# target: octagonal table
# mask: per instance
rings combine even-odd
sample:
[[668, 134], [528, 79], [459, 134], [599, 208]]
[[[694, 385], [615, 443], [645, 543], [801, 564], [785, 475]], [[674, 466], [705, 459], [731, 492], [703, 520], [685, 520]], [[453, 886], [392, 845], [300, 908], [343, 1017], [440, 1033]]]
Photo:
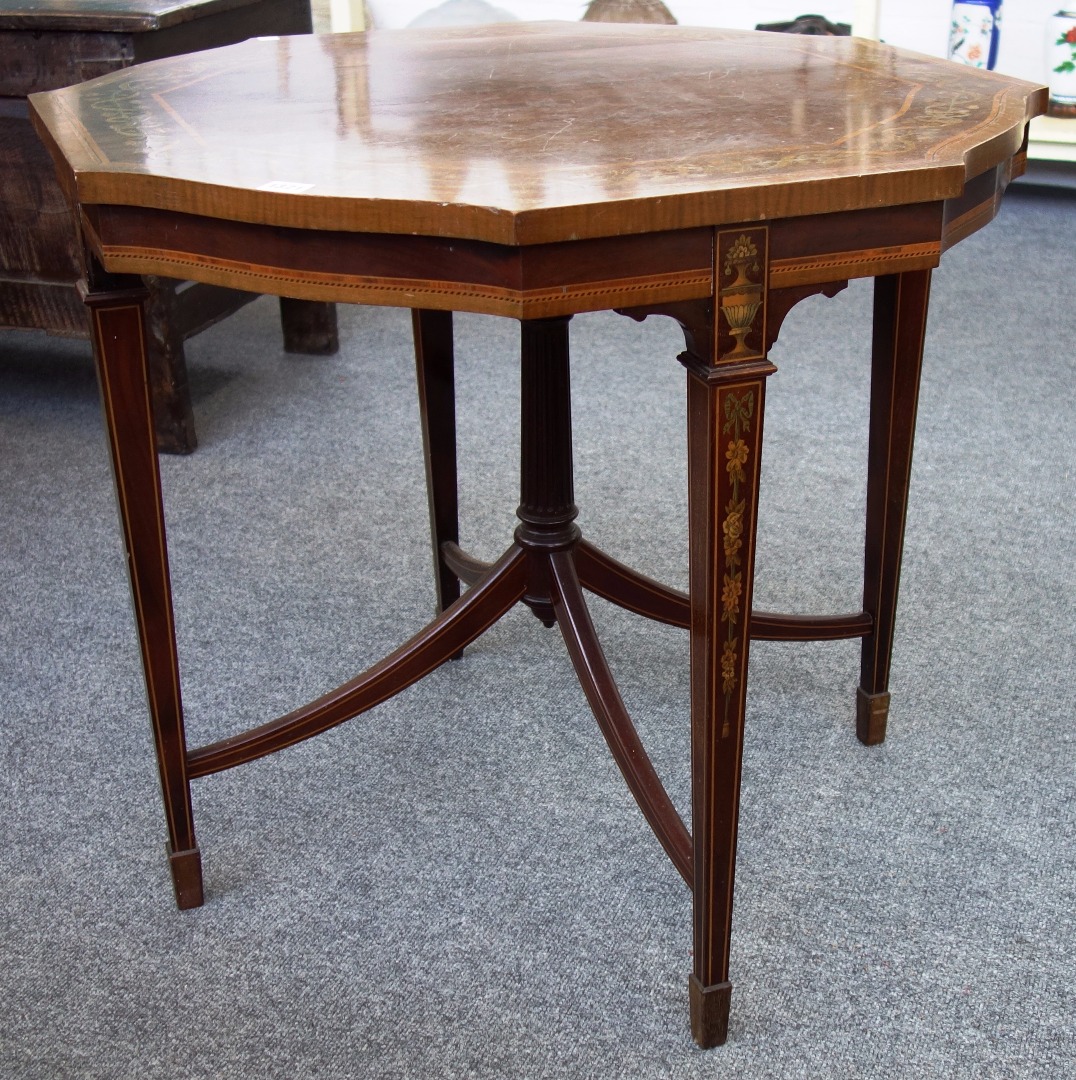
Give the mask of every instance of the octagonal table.
[[[559, 628], [596, 717], [641, 810], [694, 895], [694, 969], [689, 979], [693, 1036], [704, 1046], [725, 1041], [730, 1007], [729, 950], [749, 640], [862, 637], [856, 732], [866, 744], [884, 738], [896, 599], [930, 277], [944, 250], [991, 220], [1007, 183], [1023, 166], [1027, 121], [1045, 108], [1045, 88], [855, 39], [591, 24], [519, 24], [510, 26], [264, 40], [154, 63], [32, 99], [33, 114], [93, 254], [84, 293], [95, 325], [95, 346], [164, 797], [174, 883], [181, 908], [202, 903], [201, 864], [192, 821], [190, 781], [307, 739], [374, 706], [453, 657], [519, 601]], [[161, 275], [307, 299], [393, 305], [413, 308], [440, 614], [388, 658], [307, 706], [216, 744], [189, 749], [184, 732], [161, 498], [146, 377], [140, 275]], [[846, 615], [790, 616], [752, 611], [755, 527], [768, 355], [786, 313], [801, 299], [864, 276], [876, 277], [863, 607]], [[604, 309], [676, 318], [686, 333], [690, 591], [680, 594], [616, 562], [580, 536], [572, 487], [568, 322], [574, 313]], [[458, 547], [451, 315], [455, 309], [515, 317], [522, 323], [521, 496], [518, 529], [503, 558], [485, 566]], [[658, 780], [619, 696], [586, 608], [585, 589], [648, 617], [690, 629], [692, 798], [690, 832]]]

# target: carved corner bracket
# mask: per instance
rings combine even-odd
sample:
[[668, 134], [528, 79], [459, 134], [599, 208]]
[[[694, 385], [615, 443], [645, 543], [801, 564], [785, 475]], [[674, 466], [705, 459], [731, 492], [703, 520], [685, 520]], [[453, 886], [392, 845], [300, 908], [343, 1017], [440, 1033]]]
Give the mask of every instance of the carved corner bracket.
[[745, 226], [714, 232], [713, 293], [710, 297], [628, 309], [620, 309], [620, 313], [640, 321], [652, 314], [666, 315], [677, 321], [684, 332], [687, 349], [679, 358], [688, 368], [705, 377], [709, 373], [736, 367], [767, 365], [770, 329], [767, 319], [769, 284], [769, 230], [767, 226]]

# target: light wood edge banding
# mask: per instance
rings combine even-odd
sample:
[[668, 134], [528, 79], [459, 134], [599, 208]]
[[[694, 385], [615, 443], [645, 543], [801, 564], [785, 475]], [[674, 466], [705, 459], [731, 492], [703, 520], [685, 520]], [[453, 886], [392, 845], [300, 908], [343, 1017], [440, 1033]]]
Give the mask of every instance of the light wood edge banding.
[[945, 251], [949, 248], [985, 226], [995, 217], [998, 209], [996, 199], [989, 199], [946, 223], [943, 244]]
[[[707, 269], [517, 291], [505, 287], [419, 279], [355, 276], [308, 272], [294, 273], [274, 267], [117, 245], [100, 245], [100, 253], [109, 271], [197, 280], [256, 293], [274, 293], [308, 299], [402, 307], [427, 307], [442, 310], [463, 310], [521, 318], [535, 318], [648, 303], [701, 298], [710, 294], [712, 279]], [[942, 245], [934, 241], [900, 247], [830, 253], [826, 255], [773, 260], [768, 283], [772, 289], [935, 267], [939, 263]], [[949, 224], [946, 240], [952, 244], [954, 234], [968, 235], [990, 218], [991, 207], [980, 207]]]
[[197, 280], [256, 293], [274, 293], [298, 298], [395, 307], [459, 310], [521, 318], [536, 318], [659, 302], [700, 298], [710, 295], [713, 286], [710, 268], [527, 290], [516, 290], [497, 286], [403, 278], [340, 275], [308, 271], [296, 272], [248, 263], [114, 245], [101, 245], [100, 252], [107, 268], [113, 272]]
[[849, 278], [870, 277], [913, 270], [933, 268], [939, 264], [942, 249], [939, 242], [929, 242], [864, 250], [838, 252], [815, 256], [774, 260], [771, 264], [769, 282], [771, 289], [822, 283]]

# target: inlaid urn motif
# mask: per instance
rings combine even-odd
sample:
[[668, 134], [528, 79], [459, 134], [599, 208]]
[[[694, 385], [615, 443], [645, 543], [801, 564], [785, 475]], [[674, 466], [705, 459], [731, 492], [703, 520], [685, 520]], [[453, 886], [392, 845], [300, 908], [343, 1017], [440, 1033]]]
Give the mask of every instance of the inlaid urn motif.
[[736, 341], [735, 348], [730, 352], [723, 355], [722, 360], [736, 360], [748, 358], [756, 355], [746, 344], [745, 339], [752, 327], [763, 298], [763, 283], [757, 279], [759, 268], [757, 247], [748, 236], [743, 235], [729, 248], [724, 261], [723, 278], [734, 277], [730, 284], [723, 281], [720, 292], [721, 311], [728, 325], [728, 331]]

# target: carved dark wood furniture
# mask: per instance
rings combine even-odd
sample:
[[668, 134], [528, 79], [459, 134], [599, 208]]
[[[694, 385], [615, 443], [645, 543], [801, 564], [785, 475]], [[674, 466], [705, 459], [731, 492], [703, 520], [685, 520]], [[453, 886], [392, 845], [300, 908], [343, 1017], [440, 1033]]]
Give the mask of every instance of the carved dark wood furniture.
[[791, 21], [787, 21], [764, 24], [756, 24], [756, 30], [765, 31], [824, 36], [851, 36], [851, 25], [844, 23], [834, 23], [820, 15], [808, 14], [799, 16]]
[[[77, 337], [89, 337], [88, 318], [76, 288], [81, 272], [80, 240], [48, 157], [29, 122], [26, 98], [29, 93], [62, 87], [152, 59], [230, 44], [257, 35], [310, 33], [311, 19], [308, 0], [16, 0], [0, 4], [0, 328], [24, 328]], [[184, 354], [184, 341], [255, 298], [256, 293], [150, 277], [147, 323], [159, 449], [188, 453], [197, 443]], [[289, 302], [280, 311], [287, 350], [323, 354], [337, 351], [335, 308], [323, 302]]]
[[[519, 601], [560, 630], [598, 722], [643, 813], [693, 894], [695, 951], [690, 990], [692, 1032], [702, 1046], [725, 1040], [730, 1006], [729, 949], [749, 640], [863, 639], [856, 730], [865, 744], [885, 737], [895, 608], [930, 277], [944, 250], [991, 220], [1009, 179], [1022, 168], [1028, 119], [1046, 107], [1044, 88], [856, 39], [592, 24], [532, 24], [247, 43], [201, 57], [165, 61], [31, 100], [93, 257], [87, 289], [164, 796], [175, 890], [181, 908], [202, 903], [202, 876], [190, 805], [190, 781], [294, 744], [371, 708], [453, 657]], [[440, 615], [372, 669], [292, 713], [215, 744], [190, 749], [185, 741], [158, 472], [144, 383], [144, 274], [178, 277], [311, 299], [397, 305], [413, 308]], [[863, 608], [835, 617], [752, 612], [755, 524], [768, 352], [789, 309], [808, 294], [833, 293], [860, 275], [876, 278]], [[677, 593], [616, 562], [580, 536], [573, 499], [567, 325], [573, 313], [603, 309], [676, 318], [686, 333], [690, 594]], [[522, 322], [521, 502], [515, 539], [495, 565], [481, 564], [458, 548], [451, 310], [507, 315]], [[621, 700], [587, 612], [584, 589], [690, 633], [692, 793], [690, 832], [659, 783]], [[335, 68], [335, 81], [308, 77], [322, 63]], [[226, 106], [242, 95], [242, 115]]]

